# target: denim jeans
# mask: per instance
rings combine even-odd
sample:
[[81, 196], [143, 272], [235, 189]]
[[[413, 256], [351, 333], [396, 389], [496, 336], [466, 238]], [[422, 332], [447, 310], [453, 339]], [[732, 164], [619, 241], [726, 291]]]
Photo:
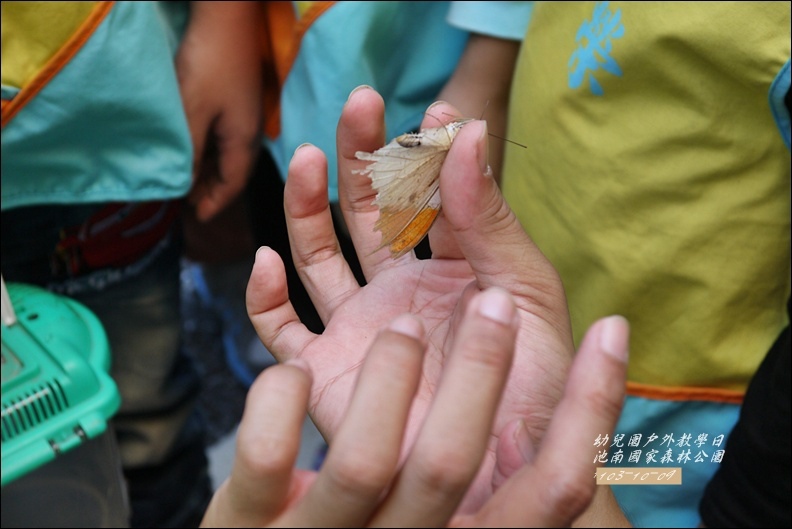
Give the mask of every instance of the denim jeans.
[[63, 228], [80, 224], [104, 205], [83, 206], [37, 206], [4, 211], [2, 215], [2, 273], [6, 281], [39, 285], [77, 300], [93, 311], [102, 323], [108, 336], [111, 352], [111, 374], [117, 384], [122, 400], [120, 411], [112, 418], [132, 507], [132, 527], [196, 527], [212, 493], [204, 440], [204, 426], [196, 407], [201, 379], [182, 349], [180, 295], [181, 240], [177, 224], [161, 240], [134, 262], [123, 267], [93, 270], [77, 277], [58, 277], [49, 264]]

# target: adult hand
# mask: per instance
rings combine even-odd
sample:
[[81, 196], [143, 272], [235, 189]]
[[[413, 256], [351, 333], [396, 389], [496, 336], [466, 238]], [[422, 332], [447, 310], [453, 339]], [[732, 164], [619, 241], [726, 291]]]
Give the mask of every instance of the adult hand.
[[259, 30], [258, 2], [192, 2], [190, 21], [176, 58], [176, 66], [182, 98], [194, 147], [193, 184], [188, 200], [195, 206], [198, 219], [204, 221], [211, 219], [237, 196], [245, 186], [259, 150], [261, 139], [262, 76], [258, 34]]
[[[453, 516], [485, 453], [497, 408], [511, 365], [519, 319], [513, 299], [503, 289], [491, 288], [472, 297], [462, 318], [454, 344], [447, 354], [442, 376], [414, 442], [405, 448], [404, 431], [421, 382], [426, 348], [426, 333], [417, 317], [402, 314], [377, 334], [358, 372], [349, 406], [341, 412], [342, 418], [320, 472], [294, 470], [305, 409], [311, 389], [313, 369], [300, 359], [266, 369], [251, 387], [237, 438], [237, 452], [231, 475], [217, 491], [202, 522], [203, 527], [260, 526], [303, 527], [393, 527], [494, 526], [567, 526], [593, 495], [595, 447], [590, 440], [601, 433], [613, 431], [623, 397], [627, 354], [627, 325], [619, 317], [598, 321], [584, 340], [569, 379], [566, 392], [551, 422], [546, 441], [534, 459], [504, 483], [478, 513], [462, 516]], [[399, 463], [401, 448], [408, 454], [403, 464]]]
[[[360, 287], [343, 257], [336, 240], [327, 197], [326, 158], [315, 146], [299, 147], [292, 158], [285, 190], [285, 211], [295, 265], [326, 327], [322, 335], [311, 334], [300, 322], [288, 298], [284, 268], [278, 254], [265, 248], [258, 251], [247, 291], [248, 313], [263, 343], [281, 361], [300, 357], [309, 363], [315, 379], [308, 409], [323, 435], [332, 444], [352, 392], [357, 374], [378, 328], [405, 311], [417, 315], [426, 325], [428, 346], [420, 383], [408, 423], [403, 454], [413, 445], [438, 386], [449, 352], [460, 338], [460, 318], [473, 293], [495, 286], [508, 291], [515, 300], [519, 323], [514, 368], [493, 426], [483, 464], [463, 503], [462, 512], [476, 512], [492, 494], [495, 487], [525, 463], [537, 449], [562, 394], [574, 350], [564, 292], [558, 274], [521, 227], [489, 173], [486, 160], [487, 128], [481, 121], [470, 122], [458, 133], [440, 173], [440, 190], [444, 208], [429, 234], [432, 258], [423, 261], [410, 254], [394, 261], [386, 249], [372, 253], [380, 244], [380, 234], [371, 230], [378, 215], [369, 178], [352, 172], [366, 165], [355, 158], [355, 151], [373, 151], [384, 144], [384, 102], [377, 92], [367, 87], [352, 92], [339, 121], [337, 139], [341, 207], [368, 284]], [[451, 121], [457, 114], [448, 104], [434, 104], [424, 125], [435, 128], [438, 118]]]

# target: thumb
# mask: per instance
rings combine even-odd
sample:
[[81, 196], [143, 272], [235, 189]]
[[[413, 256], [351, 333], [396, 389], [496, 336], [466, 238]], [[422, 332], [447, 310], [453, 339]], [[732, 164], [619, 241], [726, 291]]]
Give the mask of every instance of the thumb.
[[537, 447], [528, 432], [527, 427], [523, 419], [517, 419], [509, 422], [503, 429], [498, 439], [496, 450], [496, 460], [492, 482], [493, 490], [496, 490], [511, 477], [514, 473], [525, 465], [533, 462], [537, 451]]
[[440, 190], [445, 218], [462, 253], [472, 267], [481, 287], [500, 286], [508, 288], [513, 285], [523, 283], [527, 277], [534, 281], [548, 282], [559, 285], [552, 292], [564, 296], [556, 271], [527, 234], [503, 197], [487, 163], [487, 129], [485, 121], [473, 121], [462, 128], [452, 145], [442, 168], [440, 178]]

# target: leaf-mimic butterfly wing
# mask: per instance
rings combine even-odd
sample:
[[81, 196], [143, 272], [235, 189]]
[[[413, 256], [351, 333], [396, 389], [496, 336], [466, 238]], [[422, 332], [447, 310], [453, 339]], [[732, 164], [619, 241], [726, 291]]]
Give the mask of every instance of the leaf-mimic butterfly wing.
[[354, 173], [368, 175], [377, 194], [374, 203], [379, 207], [380, 215], [374, 227], [382, 233], [382, 241], [377, 250], [387, 246], [390, 250], [392, 258], [396, 259], [410, 251], [426, 236], [440, 210], [439, 175], [441, 167], [456, 135], [470, 119], [459, 119], [443, 127], [426, 129], [418, 133], [403, 134], [373, 153], [357, 152], [356, 159], [374, 162]]

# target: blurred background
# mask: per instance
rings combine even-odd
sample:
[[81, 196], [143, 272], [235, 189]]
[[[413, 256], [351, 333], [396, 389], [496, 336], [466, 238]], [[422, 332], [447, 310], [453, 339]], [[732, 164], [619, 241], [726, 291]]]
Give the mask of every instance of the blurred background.
[[[276, 361], [259, 341], [247, 317], [244, 305], [245, 288], [250, 269], [245, 262], [219, 267], [203, 266], [184, 258], [182, 265], [183, 328], [188, 351], [196, 358], [203, 382], [200, 406], [208, 425], [210, 471], [215, 490], [230, 473], [235, 449], [236, 430], [242, 415], [247, 388], [256, 374]], [[300, 452], [297, 464], [301, 469], [315, 468], [321, 463], [325, 446], [323, 438], [306, 414]]]

